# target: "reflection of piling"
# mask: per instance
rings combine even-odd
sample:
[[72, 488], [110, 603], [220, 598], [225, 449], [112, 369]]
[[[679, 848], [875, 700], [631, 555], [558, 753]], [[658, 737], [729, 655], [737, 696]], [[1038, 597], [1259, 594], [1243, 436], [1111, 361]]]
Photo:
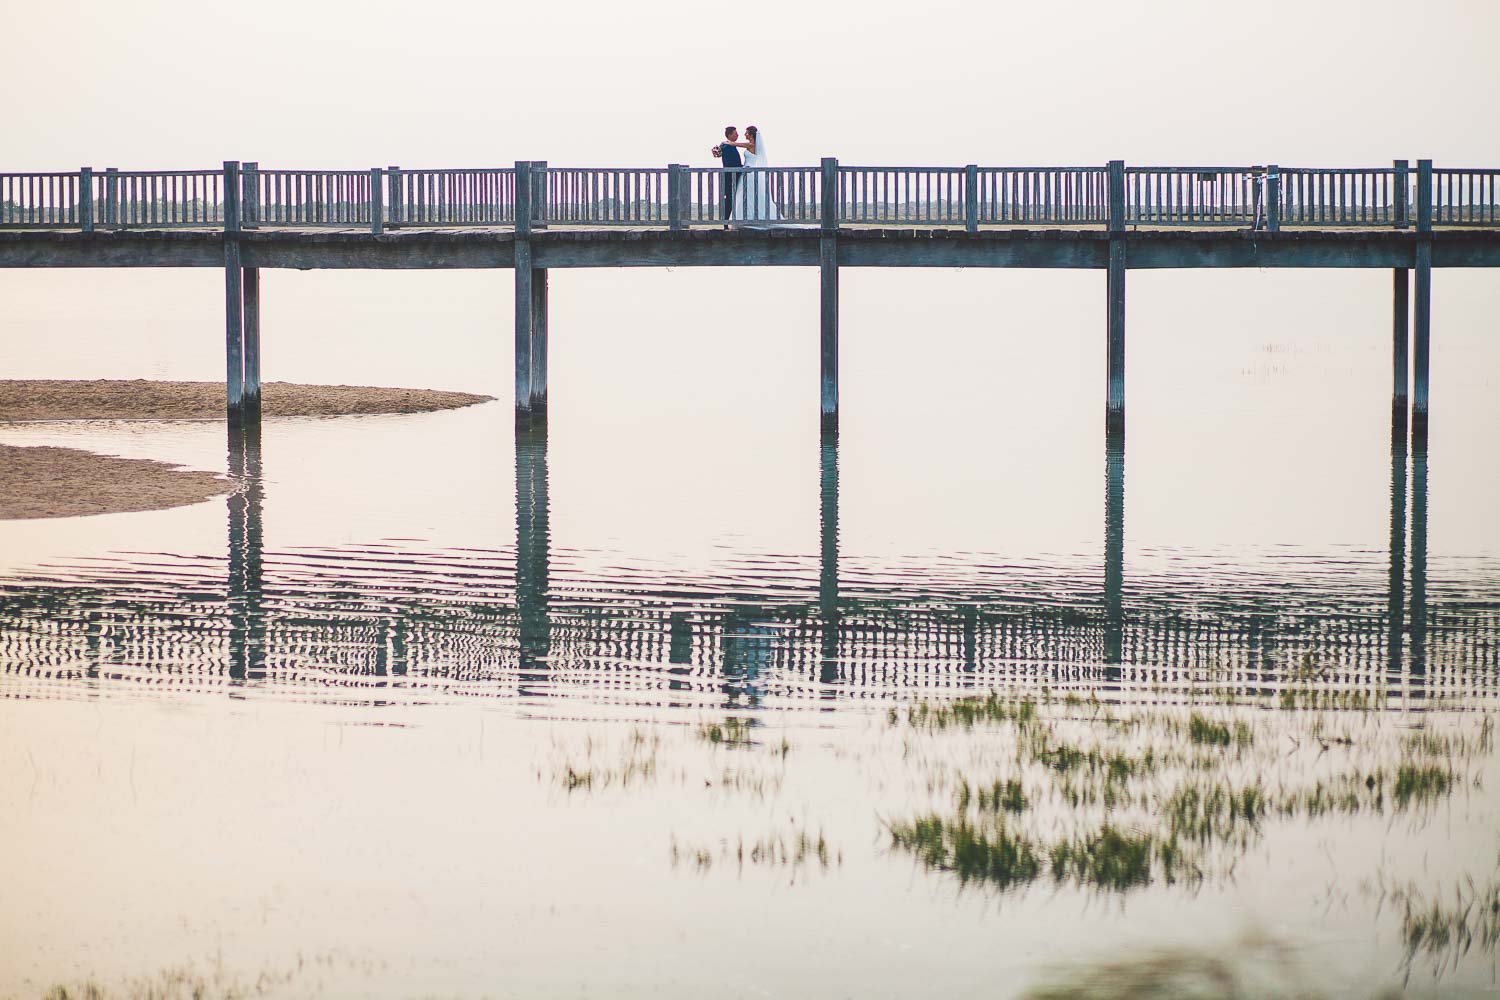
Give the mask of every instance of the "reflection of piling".
[[[1404, 406], [1398, 415], [1393, 413], [1390, 480], [1390, 550], [1387, 639], [1388, 675], [1394, 678], [1400, 675], [1403, 663], [1405, 584], [1407, 477], [1407, 452], [1405, 434], [1406, 416]], [[1402, 431], [1398, 437], [1398, 422]]]
[[266, 632], [263, 590], [263, 481], [260, 427], [258, 422], [231, 427], [229, 437], [229, 475], [234, 487], [227, 500], [229, 520], [228, 571], [229, 640], [229, 676], [237, 680], [262, 678], [265, 673]]
[[1105, 678], [1114, 682], [1120, 678], [1119, 665], [1122, 661], [1124, 620], [1122, 594], [1123, 589], [1124, 491], [1124, 451], [1122, 435], [1108, 438], [1106, 452], [1105, 539], [1105, 607], [1104, 662], [1108, 667]]
[[1414, 678], [1426, 674], [1425, 645], [1427, 626], [1427, 607], [1426, 594], [1428, 471], [1428, 457], [1424, 442], [1414, 444], [1412, 451], [1411, 524], [1411, 566], [1410, 603], [1411, 672]]
[[820, 564], [819, 587], [820, 637], [820, 682], [827, 684], [835, 682], [838, 676], [838, 550], [839, 476], [837, 431], [823, 434], [820, 449]]
[[545, 663], [550, 647], [550, 625], [548, 615], [549, 551], [547, 440], [545, 423], [539, 423], [527, 428], [518, 428], [516, 435], [516, 600], [519, 624], [519, 668], [525, 681], [527, 671]]

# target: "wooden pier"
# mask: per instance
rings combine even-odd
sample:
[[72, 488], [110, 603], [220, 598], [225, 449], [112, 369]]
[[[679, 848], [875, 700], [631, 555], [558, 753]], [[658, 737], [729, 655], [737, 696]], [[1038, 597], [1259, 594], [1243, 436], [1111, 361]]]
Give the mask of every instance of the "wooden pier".
[[[545, 423], [548, 388], [548, 272], [555, 268], [667, 266], [782, 266], [818, 268], [820, 277], [820, 425], [836, 433], [839, 415], [839, 271], [845, 267], [1011, 267], [1099, 269], [1106, 272], [1106, 438], [1123, 441], [1125, 425], [1125, 276], [1132, 269], [1249, 267], [1384, 268], [1393, 272], [1393, 428], [1424, 444], [1428, 427], [1432, 269], [1448, 267], [1500, 267], [1500, 169], [1437, 169], [1427, 160], [1378, 168], [1218, 167], [1127, 167], [1121, 160], [1094, 167], [862, 167], [827, 158], [814, 168], [563, 168], [526, 160], [507, 168], [414, 170], [394, 166], [351, 171], [263, 169], [255, 162], [226, 161], [221, 170], [0, 173], [0, 267], [223, 267], [226, 287], [226, 407], [231, 428], [259, 425], [261, 268], [512, 268], [515, 282], [515, 411], [518, 430]], [[724, 220], [720, 198], [730, 178], [768, 193], [769, 203], [750, 212], [776, 221]]]

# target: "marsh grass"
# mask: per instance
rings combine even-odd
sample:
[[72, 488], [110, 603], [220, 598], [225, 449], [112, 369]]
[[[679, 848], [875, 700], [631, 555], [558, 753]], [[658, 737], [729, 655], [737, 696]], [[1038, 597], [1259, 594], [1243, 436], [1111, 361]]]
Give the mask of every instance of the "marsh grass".
[[[129, 978], [115, 985], [103, 985], [94, 977], [79, 982], [54, 984], [42, 994], [43, 1000], [241, 1000], [285, 994], [289, 989], [299, 992], [307, 975], [319, 976], [342, 966], [369, 977], [381, 974], [383, 963], [349, 960], [332, 952], [310, 956], [299, 956], [294, 965], [279, 969], [267, 968], [249, 979], [232, 974], [225, 968], [222, 958], [216, 958], [204, 972], [191, 964], [163, 969], [153, 975]], [[316, 987], [309, 992], [322, 992]]]
[[704, 874], [719, 865], [732, 865], [741, 873], [749, 866], [786, 870], [795, 875], [812, 867], [824, 872], [843, 863], [843, 851], [830, 845], [821, 829], [814, 834], [803, 827], [792, 831], [772, 831], [748, 842], [741, 834], [732, 843], [725, 838], [715, 847], [679, 843], [675, 836], [671, 839], [670, 856], [673, 868], [689, 866]]
[[661, 736], [636, 728], [631, 731], [620, 747], [609, 749], [592, 738], [585, 741], [581, 755], [577, 759], [568, 755], [554, 765], [553, 774], [556, 784], [569, 793], [600, 791], [611, 788], [629, 788], [649, 784], [656, 780], [660, 769], [659, 754], [661, 747]]
[[748, 747], [752, 745], [752, 722], [747, 719], [730, 716], [719, 722], [701, 724], [697, 731], [699, 737], [706, 742], [717, 746], [736, 747]]
[[1450, 891], [1425, 892], [1414, 883], [1396, 888], [1382, 887], [1382, 896], [1391, 900], [1401, 915], [1401, 932], [1404, 950], [1401, 966], [1402, 975], [1408, 980], [1418, 961], [1426, 960], [1434, 978], [1441, 978], [1474, 949], [1494, 955], [1500, 942], [1500, 872], [1481, 885], [1470, 877], [1457, 881]]
[[[1418, 824], [1474, 776], [1470, 764], [1493, 749], [1493, 723], [1486, 717], [1473, 732], [1443, 730], [1401, 734], [1358, 691], [1334, 700], [1359, 706], [1336, 714], [1298, 711], [1267, 720], [1158, 709], [1117, 714], [1094, 699], [1044, 694], [1040, 702], [993, 693], [946, 704], [922, 703], [886, 716], [891, 725], [908, 727], [902, 754], [909, 767], [929, 768], [927, 787], [940, 804], [885, 821], [890, 845], [929, 868], [1004, 891], [1043, 879], [1117, 894], [1154, 883], [1197, 883], [1210, 876], [1227, 876], [1272, 822], [1313, 821], [1332, 815], [1407, 815]], [[1039, 801], [1063, 808], [1037, 811]], [[940, 795], [953, 791], [945, 810]], [[1266, 738], [1279, 730], [1285, 740]]]

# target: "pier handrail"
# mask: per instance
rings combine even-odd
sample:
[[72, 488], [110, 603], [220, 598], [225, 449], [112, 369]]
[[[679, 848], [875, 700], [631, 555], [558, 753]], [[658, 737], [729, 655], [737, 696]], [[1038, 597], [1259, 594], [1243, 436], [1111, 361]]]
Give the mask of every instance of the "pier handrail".
[[[963, 228], [1010, 226], [1108, 226], [1112, 217], [1107, 166], [892, 166], [834, 165], [832, 174], [817, 166], [716, 168], [679, 165], [624, 168], [559, 167], [525, 160], [531, 172], [530, 225], [683, 229], [732, 223], [737, 198], [749, 219], [794, 225]], [[1388, 167], [1208, 166], [1125, 166], [1120, 220], [1125, 227], [1279, 228], [1411, 228], [1417, 221], [1419, 171], [1399, 159]], [[238, 175], [243, 227], [330, 227], [367, 229], [376, 233], [395, 227], [511, 227], [516, 225], [516, 168], [413, 169], [394, 166], [354, 170], [268, 169], [247, 161]], [[225, 221], [224, 170], [133, 171], [85, 168], [76, 171], [0, 172], [0, 229], [223, 228]], [[1500, 227], [1500, 168], [1431, 168], [1429, 226]]]

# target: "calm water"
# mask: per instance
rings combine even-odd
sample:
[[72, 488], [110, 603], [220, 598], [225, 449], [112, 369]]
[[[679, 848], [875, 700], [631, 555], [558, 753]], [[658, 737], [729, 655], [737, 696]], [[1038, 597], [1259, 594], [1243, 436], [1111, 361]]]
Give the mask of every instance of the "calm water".
[[[1250, 930], [1290, 947], [1318, 990], [1361, 996], [1393, 983], [1421, 989], [1491, 989], [1492, 947], [1437, 970], [1398, 968], [1400, 929], [1371, 880], [1490, 878], [1500, 846], [1489, 752], [1466, 757], [1464, 792], [1423, 811], [1285, 821], [1237, 850], [1238, 877], [1207, 877], [1187, 891], [1158, 875], [1124, 892], [1080, 884], [1025, 892], [963, 883], [891, 847], [887, 822], [946, 797], [954, 769], [994, 765], [991, 741], [914, 743], [885, 721], [888, 706], [999, 689], [1172, 713], [1234, 697], [1271, 732], [1254, 745], [1295, 747], [1355, 724], [1361, 753], [1379, 760], [1414, 726], [1473, 728], [1500, 692], [1499, 347], [1493, 336], [1500, 284], [1483, 274], [1438, 275], [1430, 453], [1390, 446], [1388, 275], [1131, 274], [1127, 453], [1107, 454], [1102, 437], [1102, 277], [1037, 273], [846, 274], [844, 294], [844, 430], [836, 446], [816, 437], [815, 279], [805, 274], [554, 274], [552, 427], [517, 441], [506, 402], [433, 415], [269, 421], [259, 442], [230, 448], [219, 423], [54, 423], [0, 428], [5, 443], [68, 445], [231, 473], [229, 498], [159, 513], [0, 524], [0, 739], [10, 764], [0, 877], [23, 888], [0, 911], [0, 993], [94, 974], [107, 982], [217, 956], [232, 977], [316, 964], [279, 988], [299, 992], [799, 995], [1023, 992], [1053, 967], [1176, 946], [1232, 953]], [[449, 387], [505, 394], [508, 282], [504, 275], [349, 276], [271, 274], [265, 283], [268, 378]], [[0, 356], [8, 377], [215, 377], [216, 282], [198, 274], [0, 276], [17, 307]], [[696, 867], [682, 859], [801, 823], [827, 833], [836, 863]], [[661, 745], [650, 782], [604, 787], [638, 727]], [[1273, 712], [1287, 688], [1343, 698], [1310, 738], [1303, 712]], [[1331, 759], [1266, 753], [1238, 768], [1316, 777]], [[763, 735], [728, 750], [694, 734], [727, 714]], [[554, 779], [591, 754], [607, 760], [583, 794]], [[1378, 696], [1383, 723], [1346, 711]], [[121, 305], [108, 323], [94, 312], [103, 296]]]

